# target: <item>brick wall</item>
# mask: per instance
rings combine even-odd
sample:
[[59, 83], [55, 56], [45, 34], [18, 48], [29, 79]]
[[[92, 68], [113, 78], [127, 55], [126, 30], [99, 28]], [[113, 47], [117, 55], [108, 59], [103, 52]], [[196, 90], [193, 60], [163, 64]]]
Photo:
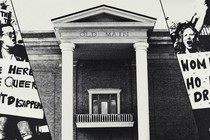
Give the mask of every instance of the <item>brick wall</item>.
[[[170, 38], [167, 32], [160, 31], [154, 32], [149, 41], [150, 45], [148, 52], [149, 82], [150, 117], [151, 140], [197, 140], [198, 135], [193, 116], [192, 111], [177, 61], [173, 51], [173, 47], [170, 41]], [[120, 102], [127, 103], [126, 105], [122, 105], [121, 112], [126, 113], [133, 111], [135, 123], [134, 124], [134, 128], [128, 129], [110, 129], [81, 129], [79, 130], [74, 127], [74, 137], [80, 140], [84, 140], [90, 138], [100, 139], [104, 133], [112, 133], [106, 137], [102, 137], [105, 139], [125, 139], [129, 136], [130, 139], [137, 139], [137, 114], [136, 110], [137, 106], [136, 99], [136, 86], [135, 61], [125, 61], [110, 62], [106, 61], [95, 61], [93, 64], [92, 61], [77, 61], [74, 73], [74, 94], [74, 106], [74, 114], [79, 113], [88, 113], [88, 105], [87, 89], [92, 88], [121, 88], [123, 89], [121, 94], [129, 98], [122, 98]], [[53, 33], [51, 32], [46, 33], [40, 32], [26, 32], [23, 35], [27, 50], [34, 73], [35, 78], [45, 111], [45, 112], [54, 140], [61, 140], [61, 66], [61, 53]]]
[[[131, 65], [129, 61], [104, 61], [78, 61], [77, 66], [77, 82], [76, 80], [77, 85], [76, 100], [76, 114], [89, 114], [89, 95], [87, 91], [88, 89], [101, 88], [113, 88], [122, 89], [120, 96], [120, 105], [121, 103], [120, 109], [121, 113], [133, 113], [133, 95], [137, 93], [131, 90]], [[134, 136], [134, 128], [118, 128], [110, 129], [104, 128], [106, 129], [99, 128], [101, 129], [77, 129], [77, 140], [90, 140], [88, 139], [95, 140], [112, 139], [121, 140], [123, 139], [128, 140], [132, 140]]]

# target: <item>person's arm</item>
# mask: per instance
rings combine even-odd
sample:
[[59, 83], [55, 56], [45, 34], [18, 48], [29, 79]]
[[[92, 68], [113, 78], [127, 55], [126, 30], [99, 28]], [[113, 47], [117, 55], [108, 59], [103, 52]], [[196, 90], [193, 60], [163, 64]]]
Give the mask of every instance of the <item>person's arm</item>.
[[203, 25], [206, 14], [206, 12], [208, 8], [205, 2], [205, 0], [196, 0], [196, 6], [195, 4], [196, 13], [194, 17], [192, 18], [194, 18], [193, 21], [196, 21], [195, 27], [198, 32], [200, 32], [201, 29]]

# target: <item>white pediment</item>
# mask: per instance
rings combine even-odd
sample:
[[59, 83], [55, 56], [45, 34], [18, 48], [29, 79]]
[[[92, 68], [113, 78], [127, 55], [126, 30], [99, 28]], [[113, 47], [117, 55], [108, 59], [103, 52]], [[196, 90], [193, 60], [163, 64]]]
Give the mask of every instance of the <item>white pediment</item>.
[[128, 11], [113, 7], [105, 5], [101, 5], [96, 7], [95, 7], [81, 11], [71, 14], [67, 15], [52, 19], [52, 22], [55, 24], [73, 23], [78, 22], [76, 23], [87, 22], [135, 22], [148, 23], [155, 22], [156, 20], [155, 18], [143, 15]]
[[52, 21], [55, 31], [56, 36], [59, 42], [59, 43], [63, 43], [70, 42], [78, 44], [105, 43], [128, 43], [143, 42], [147, 42], [148, 36], [148, 31], [151, 31], [155, 25], [156, 19], [154, 18], [139, 14], [121, 9], [116, 8], [105, 5], [101, 5], [93, 8], [88, 9], [71, 14], [52, 19]]

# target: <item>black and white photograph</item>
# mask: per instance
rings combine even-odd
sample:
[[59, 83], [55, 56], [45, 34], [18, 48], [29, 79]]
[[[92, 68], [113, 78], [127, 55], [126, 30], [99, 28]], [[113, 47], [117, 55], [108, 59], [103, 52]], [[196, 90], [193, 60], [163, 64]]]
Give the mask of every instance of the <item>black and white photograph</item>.
[[[15, 12], [4, 14], [0, 20], [0, 41], [2, 45], [0, 57], [2, 62], [4, 61], [4, 67], [0, 68], [0, 72], [7, 74], [1, 77], [0, 83], [3, 89], [0, 95], [0, 110], [3, 115], [2, 120], [2, 139], [18, 139], [16, 133], [23, 134], [21, 139], [52, 140], [206, 140], [210, 139], [210, 112], [209, 80], [210, 58], [209, 35], [210, 31], [209, 10], [209, 0], [120, 0], [85, 0], [11, 0]], [[11, 6], [6, 6], [6, 11], [11, 9]], [[23, 133], [21, 127], [28, 132]], [[11, 126], [7, 125], [13, 119]], [[14, 94], [22, 92], [19, 96]], [[5, 8], [4, 4], [0, 6]]]
[[15, 14], [13, 6], [10, 0], [1, 0], [0, 3], [0, 139], [3, 140], [51, 140], [51, 138], [49, 130], [41, 101], [37, 90], [37, 86], [34, 79], [32, 70], [29, 61], [27, 53], [22, 39], [17, 20]]
[[178, 60], [183, 77], [184, 82], [191, 105], [193, 111], [196, 129], [198, 133], [198, 140], [206, 140], [210, 139], [210, 125], [209, 121], [210, 115], [210, 93], [209, 95], [210, 85], [209, 78], [210, 72], [209, 61], [210, 49], [209, 45], [210, 41], [210, 24], [209, 20], [210, 16], [209, 10], [210, 2], [209, 0], [198, 0], [172, 1], [160, 0], [163, 11], [169, 32], [171, 37], [174, 50]]
[[[164, 25], [165, 31], [166, 27], [160, 3], [156, 0], [126, 0], [118, 1], [108, 0], [104, 1], [98, 0], [83, 1], [63, 0], [58, 1], [38, 0], [23, 0], [19, 1], [13, 1], [23, 39], [36, 82], [52, 137], [55, 140], [125, 140], [150, 139], [157, 137], [154, 133], [159, 130], [154, 128], [154, 121], [155, 117], [153, 108], [149, 108], [150, 101], [153, 105], [153, 94], [150, 90], [151, 97], [149, 97], [149, 86], [148, 81], [152, 82], [148, 75], [149, 71], [148, 66], [158, 53], [153, 53], [156, 48], [151, 50], [152, 56], [147, 56], [150, 46], [149, 40], [152, 39], [153, 29], [160, 28]], [[155, 43], [155, 39], [150, 41]], [[158, 17], [163, 20], [157, 20]], [[157, 35], [160, 33], [158, 29]]]

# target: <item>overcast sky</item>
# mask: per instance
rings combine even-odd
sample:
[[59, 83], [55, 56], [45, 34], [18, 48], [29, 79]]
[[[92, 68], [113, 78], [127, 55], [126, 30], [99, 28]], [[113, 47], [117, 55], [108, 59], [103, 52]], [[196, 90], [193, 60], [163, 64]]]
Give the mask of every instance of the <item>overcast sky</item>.
[[[164, 11], [166, 15], [167, 18], [168, 16], [170, 20], [176, 22], [185, 22], [186, 20], [190, 20], [196, 11], [195, 6], [196, 2], [195, 1], [197, 0], [161, 0], [163, 5]], [[204, 0], [200, 0], [198, 1], [202, 1]]]
[[[93, 7], [104, 4], [134, 12], [145, 15], [157, 18], [155, 29], [165, 29], [167, 28], [159, 0], [12, 0], [13, 4], [17, 17], [21, 30], [53, 30], [53, 25], [52, 27], [51, 19], [75, 12]], [[191, 15], [192, 11], [192, 0], [162, 0], [165, 11], [167, 15], [174, 16], [174, 12], [178, 15], [174, 17], [181, 17], [186, 19], [187, 15]], [[187, 3], [190, 10], [186, 10], [182, 5], [186, 5]]]

